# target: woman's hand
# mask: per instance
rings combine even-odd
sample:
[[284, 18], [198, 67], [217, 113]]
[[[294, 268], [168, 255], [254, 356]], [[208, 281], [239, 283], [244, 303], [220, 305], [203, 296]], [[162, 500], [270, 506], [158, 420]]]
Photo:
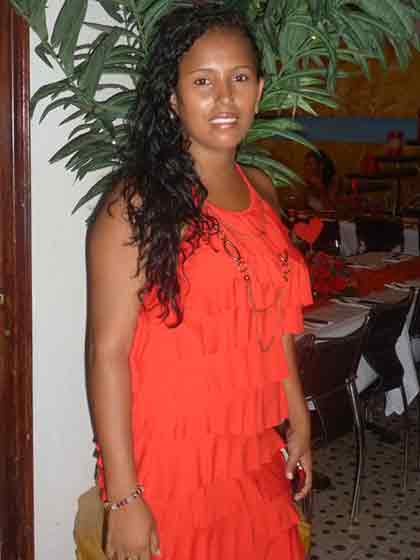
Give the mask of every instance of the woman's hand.
[[287, 434], [287, 444], [289, 456], [286, 466], [286, 477], [292, 480], [297, 467], [297, 463], [300, 462], [305, 472], [306, 477], [304, 485], [293, 498], [298, 501], [305, 497], [312, 487], [312, 460], [309, 435], [290, 428]]
[[298, 501], [308, 494], [312, 485], [312, 473], [310, 423], [310, 418], [306, 402], [304, 398], [297, 365], [296, 354], [293, 335], [289, 334], [284, 334], [282, 338], [283, 346], [289, 370], [289, 375], [283, 381], [283, 383], [289, 407], [289, 426], [284, 438], [287, 443], [289, 457], [286, 467], [286, 475], [291, 481], [299, 460], [306, 473], [306, 479], [303, 488], [293, 497]]
[[151, 560], [152, 556], [160, 556], [159, 543], [159, 539], [155, 521], [149, 507], [143, 499], [139, 498], [118, 510], [107, 512], [106, 517], [104, 540], [104, 549], [106, 556], [109, 560]]

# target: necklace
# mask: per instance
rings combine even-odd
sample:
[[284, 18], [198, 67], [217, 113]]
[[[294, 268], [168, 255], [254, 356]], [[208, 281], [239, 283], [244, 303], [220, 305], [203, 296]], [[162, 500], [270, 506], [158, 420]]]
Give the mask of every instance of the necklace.
[[[270, 310], [274, 308], [278, 310], [278, 305], [282, 291], [280, 287], [276, 289], [275, 297], [273, 303], [265, 307], [258, 308], [256, 304], [253, 290], [251, 277], [248, 264], [241, 254], [238, 248], [227, 236], [223, 228], [221, 227], [219, 222], [218, 236], [222, 242], [226, 254], [232, 259], [243, 279], [245, 283], [246, 287], [248, 302], [252, 311], [256, 314], [256, 321], [257, 341], [262, 352], [267, 352], [272, 346], [275, 339], [274, 333], [267, 344], [264, 343], [262, 334], [259, 328], [260, 323], [258, 317]], [[287, 281], [288, 269], [288, 254], [286, 250], [284, 255], [280, 255], [281, 263], [286, 270], [283, 271], [283, 277]]]

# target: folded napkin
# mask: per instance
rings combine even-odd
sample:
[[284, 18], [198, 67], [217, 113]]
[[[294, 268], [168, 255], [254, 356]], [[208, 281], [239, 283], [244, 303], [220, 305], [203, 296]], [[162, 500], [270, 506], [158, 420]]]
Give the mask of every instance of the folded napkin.
[[312, 317], [305, 317], [304, 320], [304, 324], [306, 324], [309, 326], [317, 326], [321, 327], [326, 326], [333, 324], [333, 321], [325, 319]]
[[382, 259], [384, 263], [394, 263], [403, 262], [407, 260], [409, 260], [413, 257], [411, 255], [403, 254], [396, 254], [392, 255], [392, 254], [388, 256], [387, 256]]
[[329, 301], [342, 305], [360, 308], [364, 309], [368, 309], [371, 307], [370, 306], [359, 302], [359, 301], [356, 297], [355, 299], [349, 298], [333, 298], [329, 300]]
[[348, 221], [344, 220], [340, 220], [339, 225], [341, 245], [341, 255], [346, 256], [356, 255], [359, 250], [359, 241], [357, 235], [357, 231], [355, 222]]
[[391, 286], [394, 288], [404, 289], [406, 290], [412, 288], [420, 288], [420, 279], [410, 279], [402, 282], [393, 282]]
[[407, 292], [410, 288], [411, 286], [406, 285], [397, 283], [398, 282], [394, 282], [392, 283], [388, 283], [384, 284], [384, 286], [391, 289], [396, 290]]
[[416, 225], [414, 229], [410, 227], [405, 226], [403, 231], [404, 239], [404, 253], [410, 253], [414, 255], [419, 255], [419, 231]]
[[361, 269], [374, 270], [378, 269], [378, 265], [374, 264], [370, 264], [354, 263], [346, 263], [346, 266], [352, 268], [357, 268]]

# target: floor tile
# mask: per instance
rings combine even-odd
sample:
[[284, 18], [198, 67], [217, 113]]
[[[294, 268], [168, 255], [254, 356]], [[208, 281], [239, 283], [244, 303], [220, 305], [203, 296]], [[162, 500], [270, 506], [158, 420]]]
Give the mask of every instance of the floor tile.
[[[313, 541], [310, 560], [364, 560], [373, 558], [377, 560], [420, 560], [420, 473], [416, 472], [417, 434], [414, 427], [415, 413], [410, 411], [413, 426], [411, 430], [408, 489], [405, 495], [400, 489], [401, 444], [384, 444], [376, 435], [367, 434], [367, 449], [368, 455], [362, 491], [361, 510], [358, 523], [350, 527], [349, 516], [353, 485], [353, 476], [355, 467], [353, 438], [352, 433], [338, 440], [334, 444], [315, 452], [314, 467], [317, 471], [327, 474], [332, 479], [332, 488], [314, 494]], [[398, 432], [400, 424], [400, 417], [386, 419], [391, 428]]]

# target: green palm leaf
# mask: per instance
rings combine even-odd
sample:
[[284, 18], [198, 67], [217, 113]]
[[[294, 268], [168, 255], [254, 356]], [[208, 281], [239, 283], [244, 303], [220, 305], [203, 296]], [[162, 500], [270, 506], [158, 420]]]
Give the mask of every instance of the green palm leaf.
[[73, 69], [73, 58], [80, 32], [85, 16], [87, 9], [88, 0], [65, 0], [55, 23], [51, 39], [51, 46], [59, 48], [58, 56], [67, 74], [71, 76]]

